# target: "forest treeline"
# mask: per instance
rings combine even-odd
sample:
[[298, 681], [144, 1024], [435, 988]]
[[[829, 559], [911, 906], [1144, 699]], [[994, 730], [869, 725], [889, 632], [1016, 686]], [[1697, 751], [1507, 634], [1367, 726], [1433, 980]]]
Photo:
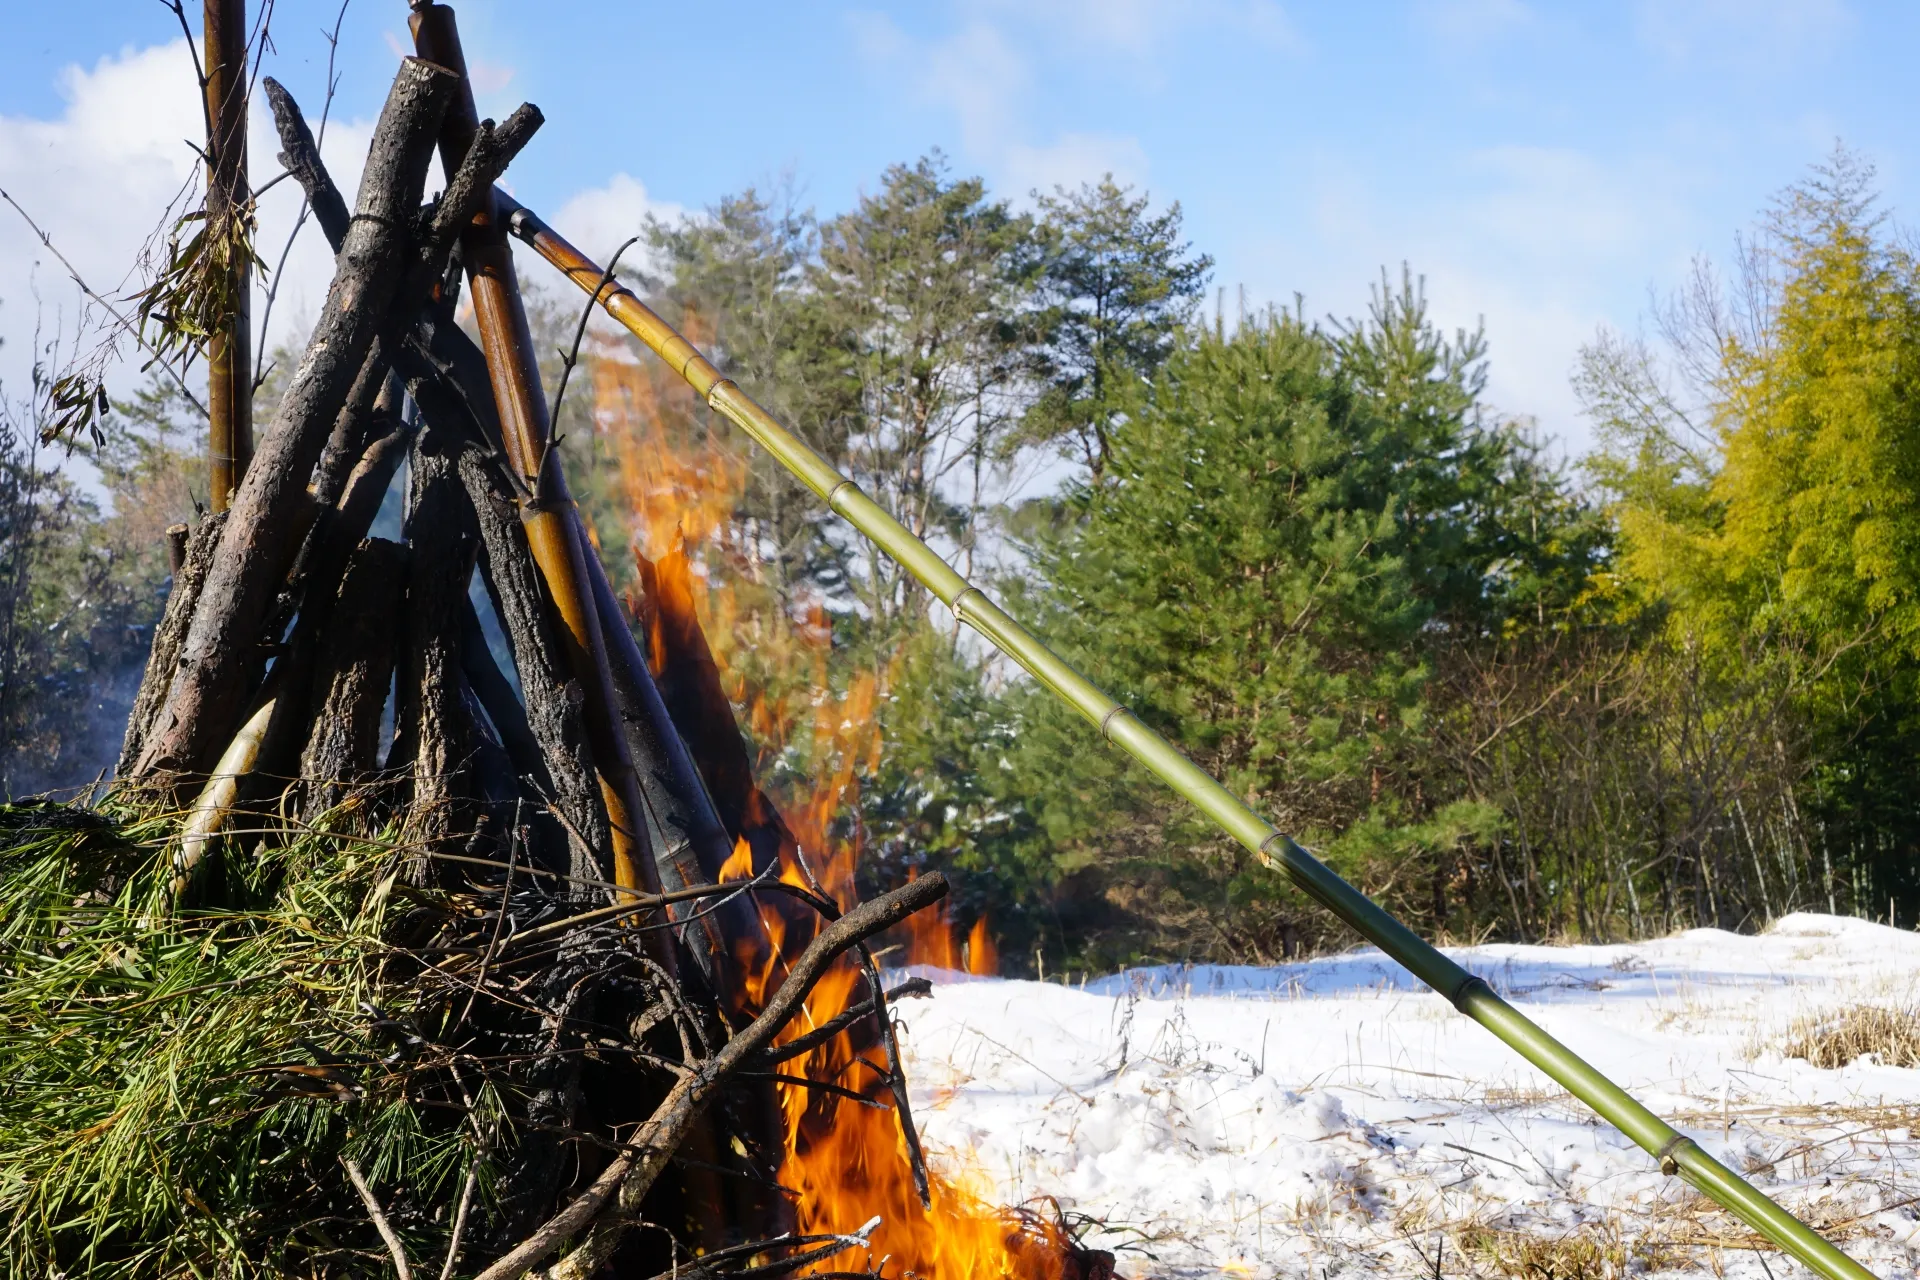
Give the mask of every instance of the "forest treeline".
[[[933, 157], [891, 168], [848, 212], [819, 218], [782, 190], [749, 190], [677, 222], [651, 224], [634, 284], [768, 408], [1237, 793], [1425, 931], [1451, 938], [1621, 938], [1701, 925], [1747, 930], [1800, 907], [1913, 920], [1920, 640], [1920, 265], [1873, 203], [1871, 171], [1839, 151], [1774, 203], [1726, 270], [1702, 263], [1636, 335], [1597, 334], [1573, 374], [1597, 447], [1569, 462], [1487, 401], [1485, 339], [1436, 327], [1416, 276], [1383, 273], [1364, 317], [1317, 320], [1297, 308], [1225, 314], [1179, 212], [1109, 180], [1015, 204]], [[570, 381], [557, 428], [602, 557], [631, 592], [642, 635], [659, 592], [693, 596], [764, 776], [832, 842], [856, 848], [873, 889], [937, 866], [954, 877], [958, 931], [984, 916], [1008, 971], [1102, 968], [1145, 958], [1261, 962], [1342, 941], [1326, 918], [992, 654], [785, 473], [619, 341], [596, 335]], [[88, 782], [110, 755], [167, 582], [163, 529], [205, 500], [194, 426], [176, 398], [153, 388], [119, 401], [85, 454], [101, 480], [84, 486], [35, 446], [46, 376], [7, 405], [0, 472], [0, 783], [13, 793]], [[554, 387], [578, 311], [558, 295], [538, 318]]]

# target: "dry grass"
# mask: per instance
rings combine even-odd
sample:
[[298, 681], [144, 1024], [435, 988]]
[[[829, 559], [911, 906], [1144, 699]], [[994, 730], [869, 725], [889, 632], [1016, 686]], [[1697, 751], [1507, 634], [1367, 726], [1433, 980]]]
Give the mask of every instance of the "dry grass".
[[1683, 1260], [1664, 1241], [1648, 1234], [1630, 1238], [1611, 1217], [1603, 1222], [1555, 1236], [1477, 1224], [1462, 1230], [1455, 1239], [1458, 1248], [1480, 1266], [1511, 1280], [1622, 1280], [1629, 1275], [1667, 1269]]
[[1883, 1065], [1901, 1067], [1920, 1067], [1920, 1010], [1869, 1005], [1855, 1005], [1834, 1012], [1795, 1020], [1783, 1053], [1789, 1058], [1800, 1058], [1819, 1069], [1838, 1069], [1871, 1054]]

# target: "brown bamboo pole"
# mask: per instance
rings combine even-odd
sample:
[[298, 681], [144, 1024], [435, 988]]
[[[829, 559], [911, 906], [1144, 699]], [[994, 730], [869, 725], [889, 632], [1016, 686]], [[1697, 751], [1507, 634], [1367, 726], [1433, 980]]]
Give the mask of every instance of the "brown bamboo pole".
[[209, 482], [212, 511], [225, 511], [252, 457], [251, 262], [237, 223], [245, 217], [250, 199], [247, 163], [247, 41], [245, 0], [205, 0], [203, 31], [207, 149], [206, 243], [228, 250], [220, 291], [232, 300], [229, 312], [208, 340]]
[[[659, 875], [646, 841], [642, 792], [623, 733], [614, 721], [615, 693], [586, 558], [593, 554], [582, 538], [569, 488], [552, 446], [551, 425], [506, 233], [488, 204], [462, 236], [463, 259], [509, 462], [533, 497], [520, 510], [529, 543], [561, 619], [569, 665], [586, 694], [586, 723], [612, 831], [614, 882], [624, 888], [660, 893]], [[441, 128], [441, 157], [449, 176], [457, 169], [480, 125], [452, 7], [416, 1], [410, 23], [419, 56], [458, 73], [463, 79]]]

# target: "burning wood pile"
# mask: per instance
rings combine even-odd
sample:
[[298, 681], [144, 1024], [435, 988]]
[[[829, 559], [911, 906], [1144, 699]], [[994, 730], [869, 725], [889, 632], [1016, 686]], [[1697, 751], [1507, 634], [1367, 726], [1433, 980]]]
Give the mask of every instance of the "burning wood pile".
[[[243, 395], [214, 395], [215, 511], [177, 546], [174, 585], [127, 732], [110, 817], [66, 808], [9, 807], [0, 823], [2, 1062], [27, 1063], [0, 1129], [10, 1274], [524, 1276], [1091, 1275], [1112, 1260], [1078, 1250], [1058, 1216], [999, 1212], [928, 1173], [916, 1136], [888, 1002], [929, 988], [912, 978], [889, 989], [868, 942], [947, 894], [936, 872], [865, 903], [852, 900], [850, 868], [803, 847], [756, 780], [698, 617], [670, 592], [648, 598], [650, 663], [569, 497], [493, 184], [542, 124], [532, 105], [497, 123], [478, 119], [450, 8], [415, 4], [416, 52], [396, 74], [350, 211], [292, 97], [265, 79], [285, 162], [336, 254], [336, 276], [308, 346], [251, 458]], [[244, 144], [244, 76], [214, 76], [209, 225], [247, 184], [219, 166]], [[369, 536], [404, 462], [404, 538]], [[248, 363], [214, 342], [216, 380]], [[487, 639], [490, 612], [511, 656], [503, 665]], [[437, 152], [446, 190], [422, 200]], [[464, 294], [480, 341], [455, 323]]]

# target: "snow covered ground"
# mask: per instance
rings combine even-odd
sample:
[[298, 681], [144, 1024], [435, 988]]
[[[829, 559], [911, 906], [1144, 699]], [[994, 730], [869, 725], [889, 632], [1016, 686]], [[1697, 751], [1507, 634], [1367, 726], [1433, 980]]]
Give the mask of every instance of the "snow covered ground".
[[[1116, 1251], [1123, 1276], [1339, 1277], [1504, 1275], [1552, 1280], [1677, 1271], [1776, 1280], [1808, 1273], [1779, 1254], [1761, 1255], [1742, 1225], [1655, 1169], [1654, 1161], [1373, 949], [1279, 967], [1184, 967], [1137, 970], [1077, 985], [976, 979], [932, 970], [934, 996], [901, 1003], [905, 1050], [921, 1126], [937, 1164], [1011, 1204], [1052, 1196], [1068, 1211], [1099, 1221], [1087, 1243]], [[1569, 947], [1486, 945], [1451, 952], [1568, 1045], [1882, 1276], [1915, 1276], [1920, 1250], [1920, 1073], [1869, 1058], [1826, 1071], [1782, 1054], [1798, 1022], [1861, 1005], [1920, 1009], [1920, 935], [1852, 919], [1798, 913], [1757, 938], [1704, 929], [1640, 944]]]

